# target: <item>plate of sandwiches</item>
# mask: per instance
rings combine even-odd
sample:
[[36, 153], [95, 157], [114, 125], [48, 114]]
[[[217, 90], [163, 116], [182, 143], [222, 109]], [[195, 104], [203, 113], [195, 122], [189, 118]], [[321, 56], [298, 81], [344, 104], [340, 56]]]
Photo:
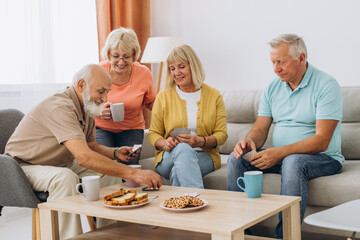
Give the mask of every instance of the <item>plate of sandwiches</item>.
[[119, 190], [115, 192], [105, 196], [102, 198], [103, 202], [103, 205], [110, 208], [121, 209], [134, 208], [139, 207], [145, 205], [149, 203], [148, 194], [149, 193], [137, 193], [135, 189], [126, 189], [120, 188]]
[[167, 199], [160, 204], [160, 208], [171, 211], [176, 211], [185, 212], [198, 210], [205, 207], [208, 203], [208, 201], [203, 199], [200, 199], [196, 197], [192, 196], [182, 196], [178, 197], [174, 197]]

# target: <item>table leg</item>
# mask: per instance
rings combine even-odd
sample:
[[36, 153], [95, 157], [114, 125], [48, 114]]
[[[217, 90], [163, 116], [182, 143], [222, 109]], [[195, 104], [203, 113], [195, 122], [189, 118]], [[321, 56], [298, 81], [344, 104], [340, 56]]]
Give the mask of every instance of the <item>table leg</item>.
[[227, 236], [221, 235], [211, 234], [211, 240], [244, 240], [245, 238], [244, 231], [238, 231], [238, 232], [234, 234], [231, 236]]
[[51, 240], [59, 240], [59, 228], [58, 217], [58, 213], [59, 212], [46, 209], [40, 209], [40, 221], [41, 237], [42, 239]]
[[301, 234], [300, 213], [300, 204], [299, 202], [297, 203], [292, 205], [288, 208], [282, 211], [283, 227], [283, 239], [286, 240], [301, 240]]

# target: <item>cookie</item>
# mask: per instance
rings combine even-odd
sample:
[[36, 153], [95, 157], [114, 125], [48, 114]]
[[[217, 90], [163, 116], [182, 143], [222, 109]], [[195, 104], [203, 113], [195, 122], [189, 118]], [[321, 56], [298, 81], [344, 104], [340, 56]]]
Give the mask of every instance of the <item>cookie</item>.
[[205, 203], [202, 200], [196, 197], [191, 196], [186, 196], [186, 198], [190, 200], [189, 201], [188, 207], [194, 207], [201, 206]]
[[165, 200], [163, 204], [164, 207], [171, 208], [179, 209], [184, 208], [189, 205], [189, 199], [188, 199], [184, 196], [180, 196], [182, 197], [175, 197]]

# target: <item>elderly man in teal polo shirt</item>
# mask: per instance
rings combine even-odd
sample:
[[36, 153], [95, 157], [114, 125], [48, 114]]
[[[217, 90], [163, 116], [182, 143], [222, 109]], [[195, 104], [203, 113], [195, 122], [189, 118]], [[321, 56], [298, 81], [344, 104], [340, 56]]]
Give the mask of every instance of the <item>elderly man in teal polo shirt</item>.
[[[344, 158], [341, 154], [340, 122], [342, 118], [343, 96], [341, 89], [336, 80], [331, 76], [315, 68], [307, 62], [307, 51], [303, 39], [294, 34], [283, 34], [269, 42], [271, 48], [270, 55], [274, 71], [278, 77], [274, 79], [264, 91], [260, 103], [257, 120], [247, 136], [236, 144], [233, 152], [229, 157], [227, 166], [228, 176], [227, 182], [228, 190], [235, 191], [242, 191], [236, 184], [236, 179], [243, 176], [245, 171], [254, 170], [259, 170], [265, 173], [278, 173], [282, 174], [281, 195], [301, 196], [300, 211], [302, 221], [307, 205], [307, 184], [308, 180], [318, 177], [336, 174], [341, 171]], [[259, 151], [266, 141], [272, 122], [275, 123], [272, 139], [272, 147], [265, 150]], [[279, 222], [274, 233], [276, 238], [282, 238], [283, 234], [282, 227], [282, 217], [279, 213]], [[251, 150], [259, 150], [247, 162], [242, 156]]]

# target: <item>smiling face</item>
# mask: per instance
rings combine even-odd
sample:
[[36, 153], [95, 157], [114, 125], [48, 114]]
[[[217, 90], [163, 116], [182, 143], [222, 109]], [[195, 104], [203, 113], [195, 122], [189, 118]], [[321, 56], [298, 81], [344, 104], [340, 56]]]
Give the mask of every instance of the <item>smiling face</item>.
[[184, 91], [185, 92], [193, 92], [195, 89], [195, 87], [192, 80], [191, 70], [189, 64], [184, 62], [176, 62], [174, 63], [169, 65], [169, 69], [172, 77], [175, 82], [175, 84], [179, 86], [180, 90]]
[[83, 97], [84, 111], [91, 117], [99, 116], [103, 110], [103, 108], [102, 103], [106, 102], [108, 93], [110, 91], [111, 87], [111, 80], [108, 75], [104, 76], [103, 72], [99, 71], [93, 71], [91, 81], [90, 79], [89, 85], [85, 83], [86, 87], [85, 91], [83, 91], [82, 95]]
[[283, 43], [276, 47], [271, 49], [270, 53], [270, 57], [273, 64], [273, 68], [275, 73], [279, 76], [280, 80], [288, 83], [293, 90], [299, 85], [306, 71], [306, 63], [305, 54], [303, 53], [296, 59], [292, 58], [294, 57], [290, 55], [290, 45], [286, 43]]
[[132, 68], [132, 64], [134, 61], [134, 54], [130, 51], [126, 52], [122, 51], [118, 48], [111, 50], [109, 54], [109, 58], [111, 67], [111, 72], [114, 73], [121, 74], [119, 75], [127, 74], [131, 73]]
[[100, 66], [95, 64], [91, 64], [86, 66], [78, 72], [74, 78], [80, 80], [76, 80], [75, 87], [75, 91], [79, 99], [81, 105], [86, 113], [91, 117], [98, 116], [102, 111], [102, 103], [107, 102], [107, 95], [110, 90], [112, 85], [112, 81], [110, 76], [106, 70]]
[[92, 100], [91, 93], [90, 94], [91, 87], [89, 86], [87, 86], [85, 91], [82, 94], [84, 109], [85, 113], [89, 115], [91, 117], [99, 116], [103, 110], [103, 106], [101, 105], [103, 101], [102, 99], [98, 99]]

